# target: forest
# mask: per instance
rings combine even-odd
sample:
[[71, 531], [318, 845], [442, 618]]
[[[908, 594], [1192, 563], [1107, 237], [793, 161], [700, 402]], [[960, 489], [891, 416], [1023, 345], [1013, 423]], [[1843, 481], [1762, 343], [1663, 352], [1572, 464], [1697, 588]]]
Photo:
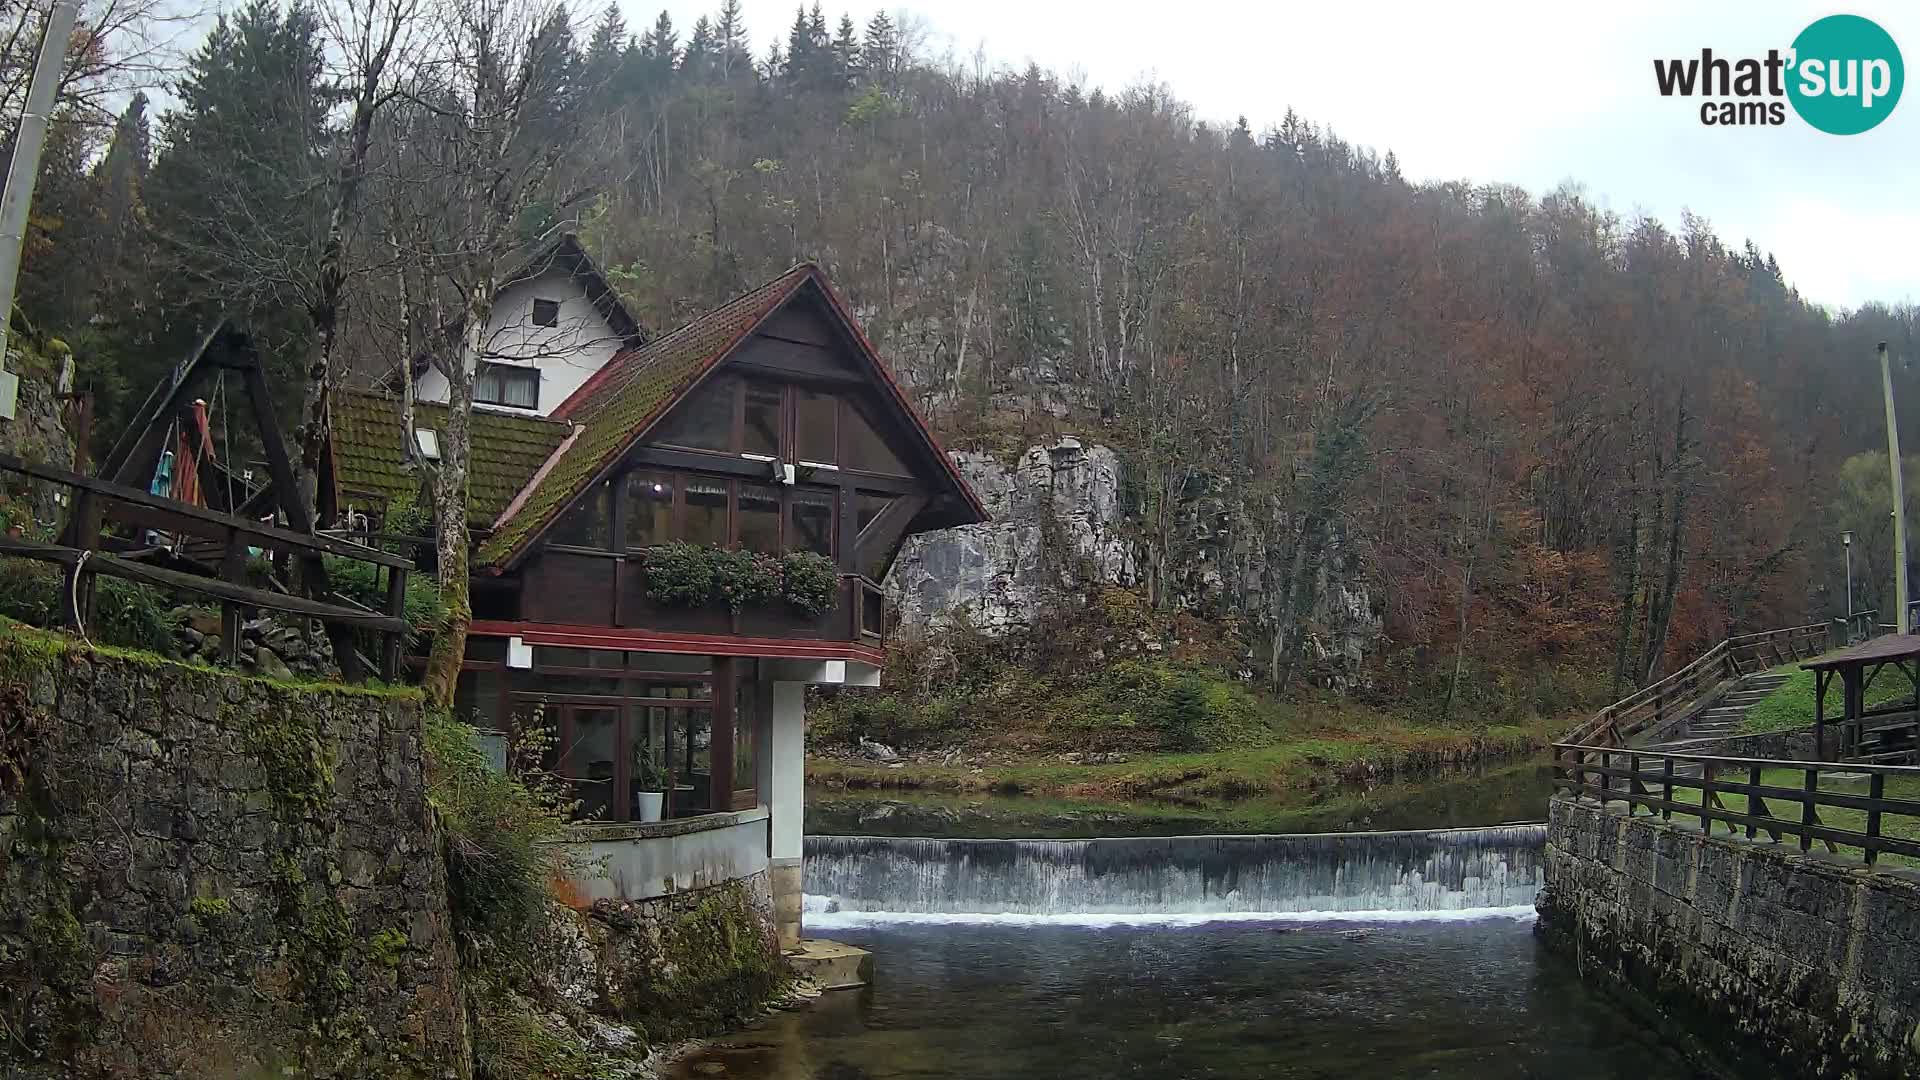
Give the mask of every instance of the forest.
[[[1197, 114], [1166, 85], [1103, 87], [931, 50], [925, 21], [906, 13], [855, 20], [803, 7], [781, 40], [749, 41], [737, 0], [687, 26], [522, 0], [255, 0], [227, 12], [177, 66], [150, 52], [163, 10], [88, 0], [40, 179], [15, 320], [34, 340], [67, 346], [96, 402], [95, 447], [108, 445], [147, 389], [223, 313], [268, 342], [287, 423], [312, 458], [329, 385], [374, 382], [411, 356], [459, 347], [519, 248], [560, 228], [578, 233], [647, 327], [660, 332], [804, 259], [823, 265], [949, 447], [1007, 455], [1067, 433], [1115, 447], [1124, 457], [1142, 604], [1228, 626], [1251, 678], [1283, 693], [1314, 678], [1302, 645], [1326, 564], [1367, 581], [1384, 617], [1388, 669], [1439, 679], [1449, 708], [1460, 682], [1509, 664], [1577, 665], [1619, 687], [1645, 683], [1727, 633], [1827, 619], [1846, 611], [1840, 530], [1854, 530], [1857, 607], [1892, 611], [1885, 435], [1875, 344], [1905, 361], [1920, 348], [1912, 306], [1837, 311], [1793, 290], [1792, 268], [1691, 214], [1674, 223], [1608, 213], [1574, 185], [1539, 195], [1489, 179], [1412, 183], [1393, 152], [1349, 143], [1329, 120], [1286, 115], [1271, 127]], [[28, 4], [0, 55], [0, 97], [18, 102], [36, 43]], [[1192, 509], [1202, 495], [1224, 511], [1226, 565], [1197, 567]], [[1906, 402], [1920, 383], [1901, 366], [1894, 390]], [[436, 495], [464, 490], [450, 461]]]

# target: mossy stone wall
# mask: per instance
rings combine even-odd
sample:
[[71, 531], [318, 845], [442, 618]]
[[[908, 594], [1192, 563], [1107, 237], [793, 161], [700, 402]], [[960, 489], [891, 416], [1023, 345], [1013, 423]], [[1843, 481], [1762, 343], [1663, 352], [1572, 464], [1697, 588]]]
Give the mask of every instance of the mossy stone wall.
[[1675, 1039], [1703, 1069], [1716, 1075], [1893, 1078], [1920, 1073], [1920, 875], [1908, 870], [1876, 871], [1819, 853], [1801, 854], [1796, 843], [1703, 834], [1688, 822], [1627, 815], [1557, 795], [1551, 803], [1546, 854], [1547, 883], [1538, 900], [1541, 936], [1577, 960], [1585, 980], [1613, 991], [1645, 1022]]
[[439, 836], [424, 788], [421, 705], [416, 694], [269, 682], [112, 650], [91, 650], [54, 635], [0, 628], [0, 1024], [0, 1073], [12, 1077], [157, 1076], [464, 1077], [472, 1070]]

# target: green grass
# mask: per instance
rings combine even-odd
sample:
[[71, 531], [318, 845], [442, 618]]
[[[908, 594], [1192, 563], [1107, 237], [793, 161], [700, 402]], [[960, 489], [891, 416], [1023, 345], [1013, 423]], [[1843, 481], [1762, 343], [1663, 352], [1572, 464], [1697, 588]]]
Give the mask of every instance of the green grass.
[[[1829, 806], [1816, 807], [1821, 826], [1865, 833], [1866, 827], [1865, 811]], [[1881, 835], [1920, 842], [1920, 818], [1882, 812]], [[1888, 798], [1920, 801], [1920, 776], [1887, 778], [1883, 794]], [[1766, 769], [1761, 772], [1761, 784], [1797, 790], [1803, 786], [1805, 774], [1801, 769]], [[1804, 805], [1796, 799], [1762, 798], [1768, 814], [1796, 825], [1801, 819]], [[1820, 778], [1819, 790], [1864, 796], [1869, 792], [1867, 779], [1843, 780], [1827, 773]], [[1749, 801], [1746, 795], [1720, 793], [1720, 804], [1732, 813], [1747, 814]], [[1699, 806], [1702, 796], [1698, 789], [1675, 787], [1674, 801]], [[1880, 863], [1909, 867], [1920, 866], [1920, 860], [1883, 853]], [[1836, 844], [1838, 857], [1863, 860], [1862, 848]], [[1781, 842], [1798, 846], [1798, 838], [1786, 834]], [[1814, 850], [1826, 851], [1826, 844], [1815, 840]], [[1746, 774], [1725, 779], [1747, 781]], [[1768, 835], [1763, 829], [1757, 835], [1764, 837]], [[1650, 792], [1659, 793], [1650, 785]]]
[[809, 761], [809, 780], [831, 786], [1039, 794], [1081, 799], [1128, 799], [1151, 795], [1181, 798], [1223, 798], [1306, 790], [1350, 779], [1367, 779], [1381, 773], [1417, 773], [1479, 761], [1518, 757], [1544, 748], [1564, 721], [1555, 720], [1524, 726], [1499, 726], [1471, 732], [1445, 728], [1394, 726], [1361, 732], [1332, 729], [1249, 747], [1209, 751], [1134, 754], [1123, 764], [1085, 765], [1043, 756], [1025, 763], [985, 765], [981, 767], [910, 764], [897, 768], [824, 759]]
[[[1815, 673], [1792, 667], [1787, 682], [1747, 710], [1741, 730], [1743, 735], [1801, 728], [1814, 722], [1815, 716]], [[1912, 685], [1896, 670], [1891, 667], [1883, 670], [1866, 690], [1865, 703], [1870, 708], [1895, 702], [1911, 695]], [[1824, 704], [1826, 719], [1833, 720], [1843, 716], [1843, 696], [1837, 679], [1830, 683]]]

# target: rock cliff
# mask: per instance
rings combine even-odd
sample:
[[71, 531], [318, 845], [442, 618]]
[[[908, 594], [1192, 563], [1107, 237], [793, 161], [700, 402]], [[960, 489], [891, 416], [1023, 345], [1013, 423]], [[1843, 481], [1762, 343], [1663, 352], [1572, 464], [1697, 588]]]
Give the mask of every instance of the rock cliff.
[[[993, 517], [989, 523], [915, 536], [904, 547], [885, 584], [906, 632], [938, 632], [940, 621], [963, 613], [975, 626], [994, 634], [1027, 628], [1045, 605], [1104, 586], [1141, 587], [1148, 575], [1130, 502], [1126, 461], [1113, 448], [1068, 437], [1050, 445], [1029, 447], [1011, 467], [983, 452], [956, 452], [951, 456]], [[1285, 609], [1281, 591], [1285, 567], [1273, 565], [1272, 553], [1231, 526], [1251, 511], [1223, 500], [1198, 476], [1182, 495], [1159, 584], [1168, 607], [1203, 615], [1236, 614], [1252, 629], [1271, 628], [1273, 612]], [[1303, 656], [1329, 685], [1348, 686], [1359, 680], [1361, 663], [1377, 648], [1383, 629], [1362, 560], [1336, 535], [1315, 570]], [[1284, 524], [1283, 510], [1269, 514]]]

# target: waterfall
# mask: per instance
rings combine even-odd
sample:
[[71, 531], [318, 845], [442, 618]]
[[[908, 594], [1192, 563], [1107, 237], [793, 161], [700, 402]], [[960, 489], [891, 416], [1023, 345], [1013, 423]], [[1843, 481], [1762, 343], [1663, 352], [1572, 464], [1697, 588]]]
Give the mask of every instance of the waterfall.
[[1068, 840], [931, 839], [809, 835], [805, 842], [805, 890], [814, 923], [822, 916], [882, 914], [937, 921], [957, 915], [1024, 920], [1071, 917], [1096, 921], [1207, 921], [1232, 918], [1337, 917], [1342, 913], [1431, 917], [1443, 913], [1529, 912], [1543, 879], [1544, 824], [1410, 832], [1139, 837]]

